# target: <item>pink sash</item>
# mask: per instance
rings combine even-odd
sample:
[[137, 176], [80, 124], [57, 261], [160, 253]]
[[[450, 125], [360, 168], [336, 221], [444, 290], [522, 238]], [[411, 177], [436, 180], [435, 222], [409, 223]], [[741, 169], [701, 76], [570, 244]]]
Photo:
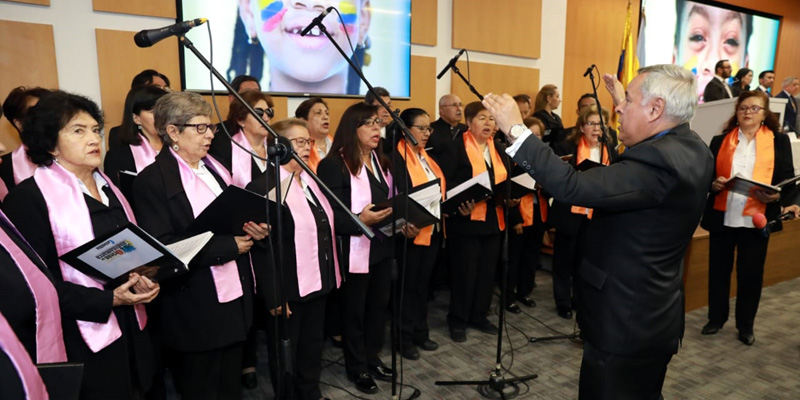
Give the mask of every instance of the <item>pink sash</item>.
[[[94, 237], [90, 214], [76, 176], [54, 162], [51, 166], [37, 168], [33, 176], [45, 200], [49, 215], [49, 220], [57, 251], [58, 257], [95, 238]], [[78, 327], [87, 346], [94, 352], [102, 350], [121, 336], [121, 331], [116, 317], [112, 309], [107, 322], [99, 323], [77, 320]], [[105, 290], [102, 283], [82, 273], [63, 261], [59, 261], [62, 276], [65, 281], [83, 286]], [[135, 224], [135, 218], [128, 202], [105, 174], [97, 170], [106, 181], [114, 194], [122, 205], [128, 220]], [[144, 306], [140, 304], [134, 306], [140, 330], [143, 330], [147, 322], [147, 317]]]
[[[290, 185], [289, 192], [285, 194], [285, 202], [290, 210], [294, 224], [295, 251], [299, 296], [303, 297], [322, 288], [321, 277], [319, 266], [319, 254], [317, 225], [312, 211], [301, 184], [295, 181]], [[326, 198], [315, 182], [303, 171], [301, 176], [320, 203], [328, 217], [332, 238], [336, 237], [333, 227], [333, 212]], [[341, 280], [336, 247], [334, 243], [333, 252], [337, 287], [339, 287]], [[281, 166], [281, 181], [291, 174]]]
[[8, 193], [8, 189], [4, 181], [0, 180], [0, 201], [4, 200]]
[[[178, 162], [181, 181], [191, 206], [194, 217], [198, 216], [216, 197], [213, 192], [194, 172], [188, 164], [171, 148], [169, 150]], [[243, 290], [236, 261], [232, 260], [221, 265], [210, 267], [216, 290], [219, 303], [226, 303], [237, 299], [243, 295]], [[227, 185], [231, 185], [231, 179], [226, 169], [217, 161], [208, 155], [202, 159], [209, 168], [213, 168]]]
[[29, 355], [2, 314], [0, 314], [0, 347], [4, 353], [8, 356], [18, 373], [27, 399], [32, 400], [49, 400], [49, 395], [40, 375], [39, 374]]
[[141, 134], [141, 145], [129, 145], [135, 162], [136, 172], [141, 172], [146, 167], [153, 163], [157, 154], [157, 153], [150, 143], [148, 139]]
[[[46, 276], [27, 256], [4, 230], [0, 228], [0, 242], [10, 255], [21, 272], [33, 296], [36, 307], [36, 342], [37, 364], [49, 363], [66, 362], [67, 358], [62, 332], [60, 308], [56, 289]], [[0, 218], [6, 221], [8, 226], [14, 227], [4, 214], [0, 210]]]
[[32, 176], [37, 166], [31, 162], [27, 156], [25, 146], [21, 144], [17, 149], [13, 151], [11, 156], [13, 168], [13, 173], [15, 184], [18, 184], [22, 181]]
[[[366, 166], [362, 166], [357, 176], [350, 173], [351, 185], [351, 211], [354, 213], [360, 213], [364, 207], [372, 202], [369, 178], [370, 173]], [[369, 273], [370, 240], [363, 235], [350, 236], [349, 272], [364, 274]], [[386, 174], [377, 162], [377, 167], [380, 171], [389, 187], [391, 189], [391, 176]], [[373, 157], [377, 160], [377, 154], [373, 151]]]
[[[232, 184], [239, 187], [243, 188], [252, 181], [252, 169], [253, 157], [238, 147], [239, 146], [232, 145], [231, 171], [232, 175]], [[237, 134], [233, 135], [232, 139], [243, 146], [246, 149], [255, 153], [255, 152], [245, 134], [240, 130]]]

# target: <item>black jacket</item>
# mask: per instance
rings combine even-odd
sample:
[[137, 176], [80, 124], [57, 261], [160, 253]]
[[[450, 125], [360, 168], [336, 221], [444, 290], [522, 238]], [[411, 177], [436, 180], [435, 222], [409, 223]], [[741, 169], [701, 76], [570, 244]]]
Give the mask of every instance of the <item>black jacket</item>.
[[704, 102], [708, 102], [730, 98], [732, 97], [728, 95], [726, 88], [727, 85], [715, 77], [714, 77], [708, 83], [704, 90], [703, 99]]
[[531, 115], [542, 121], [545, 127], [545, 131], [542, 133], [543, 141], [552, 145], [562, 141], [565, 139], [567, 133], [565, 130], [560, 116], [554, 113], [549, 113], [545, 110], [540, 110]]
[[788, 125], [791, 131], [798, 132], [798, 129], [796, 125], [797, 117], [797, 109], [798, 105], [795, 97], [787, 95], [786, 91], [781, 91], [779, 94], [775, 95], [775, 98], [784, 98], [788, 100], [785, 110], [784, 115], [784, 125]]
[[460, 134], [468, 130], [467, 126], [460, 123], [454, 127], [440, 118], [430, 124], [432, 125], [433, 131], [429, 137], [426, 147], [426, 151], [434, 160], [439, 161], [442, 153], [446, 151], [448, 145]]

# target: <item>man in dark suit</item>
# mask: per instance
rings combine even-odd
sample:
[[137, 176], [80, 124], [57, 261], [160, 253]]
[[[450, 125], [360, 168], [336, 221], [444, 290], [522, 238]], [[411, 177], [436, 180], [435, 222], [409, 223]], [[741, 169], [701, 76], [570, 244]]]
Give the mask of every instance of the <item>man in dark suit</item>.
[[677, 352], [684, 328], [684, 302], [682, 288], [683, 257], [701, 216], [714, 171], [713, 157], [706, 145], [688, 126], [697, 106], [696, 80], [690, 72], [673, 65], [656, 65], [641, 69], [624, 93], [621, 83], [607, 73], [604, 78], [620, 116], [620, 141], [629, 149], [607, 167], [578, 172], [558, 158], [548, 146], [536, 138], [522, 125], [513, 100], [507, 96], [488, 95], [484, 102], [512, 143], [506, 152], [557, 200], [580, 206], [594, 208], [593, 218], [585, 231], [579, 248], [582, 256], [578, 272], [580, 292], [578, 319], [585, 339], [580, 381], [580, 399], [659, 399], [670, 358]]
[[767, 94], [768, 97], [772, 97], [771, 93], [771, 89], [774, 82], [775, 75], [773, 70], [767, 70], [760, 72], [758, 77], [759, 79], [759, 84], [756, 90], [759, 90]]
[[703, 97], [703, 101], [706, 102], [714, 101], [724, 99], [733, 98], [733, 96], [730, 88], [725, 81], [727, 79], [731, 76], [732, 68], [730, 62], [727, 60], [719, 60], [715, 66], [715, 74], [714, 78], [710, 80], [704, 90]]
[[439, 100], [439, 112], [440, 118], [435, 121], [431, 124], [433, 131], [430, 136], [427, 143], [427, 151], [429, 155], [437, 161], [440, 161], [442, 153], [448, 145], [458, 134], [467, 131], [467, 126], [461, 123], [463, 112], [463, 105], [460, 98], [454, 94], [448, 94], [443, 96]]
[[785, 110], [784, 115], [783, 125], [787, 132], [790, 131], [797, 133], [798, 132], [797, 121], [797, 114], [798, 108], [797, 99], [795, 98], [800, 90], [800, 78], [791, 76], [784, 79], [782, 87], [784, 89], [774, 97], [779, 98], [784, 98], [788, 100]]

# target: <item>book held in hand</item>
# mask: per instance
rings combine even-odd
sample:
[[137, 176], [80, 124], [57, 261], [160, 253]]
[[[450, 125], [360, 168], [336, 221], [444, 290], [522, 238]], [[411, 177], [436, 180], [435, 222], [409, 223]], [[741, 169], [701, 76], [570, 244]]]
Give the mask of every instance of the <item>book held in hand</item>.
[[800, 179], [800, 175], [790, 178], [773, 185], [762, 183], [746, 178], [738, 173], [725, 184], [725, 189], [748, 197], [752, 196], [752, 192], [755, 190], [761, 190], [769, 194], [780, 193], [783, 187], [790, 186], [794, 186]]
[[413, 188], [408, 195], [401, 194], [375, 205], [372, 210], [377, 211], [391, 207], [396, 203], [396, 208], [392, 210], [395, 217], [396, 232], [392, 232], [392, 218], [386, 218], [374, 227], [386, 236], [393, 236], [407, 221], [416, 227], [421, 228], [438, 223], [441, 217], [441, 192], [440, 179], [436, 179]]
[[510, 198], [514, 199], [518, 199], [523, 197], [528, 194], [535, 192], [536, 181], [530, 174], [526, 173], [522, 173], [522, 174], [515, 176], [510, 179], [511, 185], [510, 192], [511, 190]]
[[442, 213], [449, 215], [453, 215], [458, 213], [458, 207], [463, 203], [470, 201], [477, 203], [490, 197], [492, 194], [491, 182], [488, 171], [486, 171], [470, 179], [447, 191], [446, 195], [446, 199], [442, 204]]

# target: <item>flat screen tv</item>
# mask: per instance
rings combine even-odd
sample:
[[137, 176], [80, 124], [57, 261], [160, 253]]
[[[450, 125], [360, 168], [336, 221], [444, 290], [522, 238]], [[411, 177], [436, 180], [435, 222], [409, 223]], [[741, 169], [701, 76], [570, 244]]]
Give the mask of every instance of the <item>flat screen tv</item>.
[[698, 95], [702, 96], [705, 86], [714, 76], [714, 67], [718, 60], [728, 59], [732, 66], [732, 76], [728, 84], [742, 67], [753, 71], [753, 80], [749, 87], [754, 90], [758, 85], [758, 75], [762, 70], [773, 70], [781, 17], [712, 1], [660, 0], [643, 0], [642, 5], [646, 19], [637, 53], [642, 66], [658, 64], [673, 64], [680, 65], [693, 72], [698, 78]]
[[[328, 96], [364, 96], [366, 89], [341, 55], [317, 27], [304, 37], [298, 33], [325, 9], [332, 6], [337, 9], [326, 16], [323, 22], [327, 30], [352, 59], [362, 66], [365, 75], [373, 85], [385, 87], [394, 98], [410, 97], [410, 0], [352, 0], [332, 1], [243, 0], [233, 1], [207, 0], [178, 0], [179, 20], [208, 18], [213, 42], [213, 65], [230, 81], [238, 75], [252, 75], [259, 79], [262, 89], [271, 93], [301, 96], [317, 94]], [[211, 90], [209, 72], [187, 49], [181, 49], [181, 73], [186, 90], [206, 92]], [[186, 35], [206, 57], [210, 59], [209, 35], [206, 26], [199, 26]], [[215, 82], [213, 90], [223, 90], [222, 85]], [[352, 49], [348, 41], [348, 35], [352, 43]]]

